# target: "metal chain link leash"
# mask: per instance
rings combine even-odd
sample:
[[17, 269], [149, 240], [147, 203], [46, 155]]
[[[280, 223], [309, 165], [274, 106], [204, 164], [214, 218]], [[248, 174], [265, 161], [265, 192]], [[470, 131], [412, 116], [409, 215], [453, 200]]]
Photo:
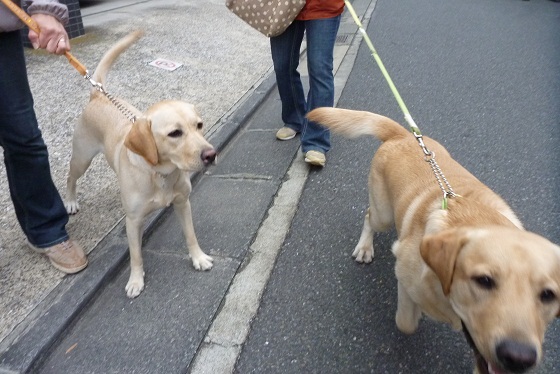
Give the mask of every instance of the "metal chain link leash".
[[112, 95], [104, 89], [101, 83], [96, 81], [92, 78], [86, 69], [86, 73], [83, 77], [90, 82], [94, 88], [106, 96], [111, 103], [116, 106], [117, 109], [129, 120], [134, 124], [136, 120], [136, 116], [127, 108]]
[[413, 132], [414, 135], [418, 141], [425, 155], [424, 160], [429, 163], [438, 184], [443, 193], [442, 209], [447, 209], [448, 198], [460, 197], [460, 195], [456, 194], [435, 159], [435, 152], [428, 149], [425, 145], [421, 134], [417, 134]]
[[461, 196], [454, 192], [450, 184], [435, 159], [435, 153], [427, 148], [424, 142], [419, 128], [414, 121], [398, 91], [379, 56], [374, 46], [362, 25], [353, 7], [349, 1], [345, 0], [345, 4], [352, 16], [359, 29], [375, 60], [387, 82], [397, 102], [403, 113], [406, 120], [410, 127], [411, 131], [417, 140], [425, 155], [424, 160], [429, 163], [438, 184], [443, 193], [442, 209], [447, 209], [447, 205], [448, 198], [452, 198]]
[[[113, 96], [104, 89], [101, 83], [97, 82], [93, 79], [84, 65], [69, 52], [66, 52], [65, 55], [72, 66], [87, 80], [91, 83], [93, 87], [105, 95], [109, 99], [112, 104], [116, 106], [123, 115], [133, 123], [135, 122], [136, 116]], [[38, 35], [40, 32], [39, 25], [24, 11], [10, 0], [0, 0], [10, 10], [26, 25]]]

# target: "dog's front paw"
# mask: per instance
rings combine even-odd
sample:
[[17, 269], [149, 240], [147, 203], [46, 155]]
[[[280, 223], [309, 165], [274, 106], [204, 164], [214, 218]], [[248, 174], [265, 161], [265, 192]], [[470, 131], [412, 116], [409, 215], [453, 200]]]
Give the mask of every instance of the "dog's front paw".
[[352, 254], [356, 261], [362, 263], [371, 263], [373, 259], [373, 255], [374, 251], [373, 249], [373, 245], [369, 246], [362, 246], [358, 245], [355, 249]]
[[196, 270], [203, 270], [201, 271], [209, 270], [212, 268], [213, 264], [213, 258], [203, 253], [200, 254], [192, 257], [192, 261], [193, 265]]
[[80, 209], [78, 202], [75, 200], [69, 200], [64, 202], [64, 205], [68, 214], [73, 215], [77, 213]]
[[419, 324], [419, 320], [410, 316], [402, 314], [397, 311], [395, 319], [396, 324], [398, 329], [405, 334], [413, 334], [417, 329]]
[[398, 298], [397, 309], [395, 317], [395, 321], [397, 326], [400, 331], [406, 334], [412, 334], [417, 330], [422, 313], [420, 308], [412, 299], [406, 291], [405, 287], [399, 282], [398, 285]]
[[128, 297], [130, 298], [134, 298], [138, 296], [143, 291], [144, 287], [144, 280], [141, 278], [139, 279], [131, 277], [128, 282], [125, 288]]

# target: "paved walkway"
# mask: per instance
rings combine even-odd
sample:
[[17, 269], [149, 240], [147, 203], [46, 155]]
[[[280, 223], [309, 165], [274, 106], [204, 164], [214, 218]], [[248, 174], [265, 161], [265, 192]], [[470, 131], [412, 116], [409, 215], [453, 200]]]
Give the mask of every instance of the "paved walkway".
[[[195, 104], [201, 113], [209, 135], [217, 131], [240, 102], [248, 95], [270, 74], [271, 64], [268, 39], [252, 29], [237, 18], [224, 6], [224, 0], [143, 0], [84, 1], [82, 12], [86, 35], [72, 40], [72, 53], [92, 71], [103, 54], [113, 43], [130, 31], [140, 28], [145, 29], [146, 35], [119, 58], [108, 77], [107, 90], [114, 95], [125, 99], [142, 109], [161, 99], [180, 99]], [[0, 162], [0, 333], [0, 347], [6, 338], [62, 280], [63, 275], [52, 267], [45, 258], [30, 251], [25, 244], [25, 239], [17, 223], [9, 195], [3, 162]], [[89, 97], [89, 86], [63, 57], [52, 56], [40, 51], [27, 50], [30, 83], [34, 94], [36, 111], [50, 154], [52, 174], [59, 191], [64, 195], [66, 176], [71, 152], [70, 147], [73, 126]], [[70, 235], [79, 240], [89, 253], [123, 217], [115, 176], [102, 157], [98, 157], [79, 184], [80, 213], [70, 219], [68, 227]], [[147, 65], [158, 57], [182, 63], [183, 67], [171, 72]]]

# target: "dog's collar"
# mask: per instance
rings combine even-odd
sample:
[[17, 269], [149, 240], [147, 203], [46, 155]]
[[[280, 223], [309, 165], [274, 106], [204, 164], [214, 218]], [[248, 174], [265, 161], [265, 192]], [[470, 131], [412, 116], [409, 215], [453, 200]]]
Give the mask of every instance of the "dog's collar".
[[483, 374], [489, 374], [488, 368], [488, 364], [476, 346], [473, 339], [471, 335], [466, 327], [465, 323], [461, 319], [462, 330], [468, 343], [474, 354], [475, 358], [475, 364], [478, 370], [478, 373]]

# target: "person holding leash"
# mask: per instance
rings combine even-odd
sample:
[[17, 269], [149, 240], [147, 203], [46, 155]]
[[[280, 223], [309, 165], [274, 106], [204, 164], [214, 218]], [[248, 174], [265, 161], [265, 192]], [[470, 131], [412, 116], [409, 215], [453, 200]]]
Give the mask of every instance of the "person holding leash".
[[[270, 38], [271, 51], [278, 89], [282, 105], [282, 119], [285, 125], [275, 133], [278, 140], [289, 140], [301, 132], [301, 143], [306, 162], [315, 166], [323, 167], [326, 162], [326, 154], [330, 147], [330, 131], [316, 123], [306, 120], [305, 115], [310, 111], [319, 107], [333, 107], [334, 100], [333, 51], [342, 13], [344, 9], [344, 0], [307, 0], [305, 5], [294, 21], [282, 34]], [[300, 49], [305, 32], [307, 43], [307, 59], [310, 89], [306, 99], [297, 66], [299, 65]]]
[[[0, 145], [4, 151], [4, 160], [11, 197], [19, 224], [27, 238], [29, 247], [35, 251], [46, 255], [54, 267], [63, 272], [70, 274], [79, 272], [88, 265], [87, 258], [81, 246], [75, 241], [70, 239], [66, 229], [68, 216], [62, 200], [54, 184], [50, 171], [48, 151], [39, 128], [33, 105], [33, 99], [28, 80], [25, 59], [20, 30], [24, 25], [4, 4], [0, 3]], [[68, 22], [68, 8], [56, 0], [26, 0], [27, 11], [39, 26], [40, 33], [29, 30], [29, 40], [35, 49], [44, 49], [53, 54], [62, 55], [70, 50], [69, 38], [63, 26]]]

